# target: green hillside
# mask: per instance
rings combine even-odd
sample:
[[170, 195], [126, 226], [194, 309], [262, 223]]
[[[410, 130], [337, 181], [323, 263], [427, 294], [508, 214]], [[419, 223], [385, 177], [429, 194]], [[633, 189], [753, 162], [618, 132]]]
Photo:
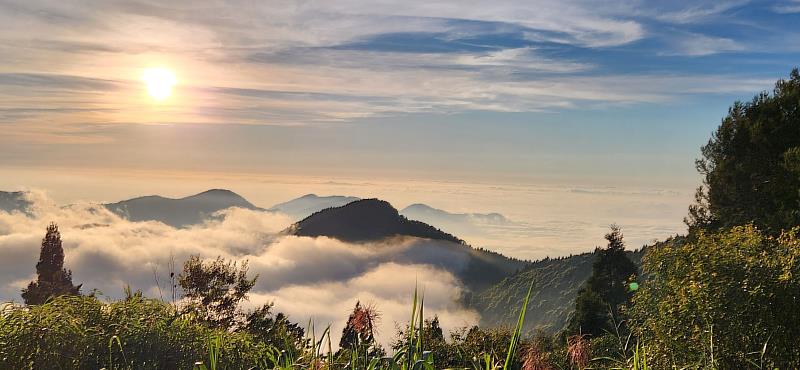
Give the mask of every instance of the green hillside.
[[[520, 307], [524, 299], [531, 281], [535, 282], [526, 316], [525, 331], [539, 329], [554, 333], [564, 328], [573, 309], [578, 290], [591, 275], [595, 252], [587, 253], [554, 259], [548, 258], [534, 262], [517, 273], [508, 277], [489, 288], [469, 298], [469, 305], [482, 314], [481, 326], [513, 326], [517, 319], [518, 312], [507, 308], [512, 307]], [[637, 266], [641, 264], [642, 249], [629, 253], [629, 257]]]

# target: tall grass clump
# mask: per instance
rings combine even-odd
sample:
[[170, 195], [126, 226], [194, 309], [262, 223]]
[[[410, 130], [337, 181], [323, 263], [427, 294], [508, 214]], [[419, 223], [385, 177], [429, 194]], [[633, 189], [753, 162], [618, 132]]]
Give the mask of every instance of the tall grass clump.
[[[209, 348], [216, 348], [220, 368], [228, 368], [234, 364], [256, 364], [268, 355], [267, 346], [254, 340], [250, 334], [209, 328], [188, 315], [182, 315], [170, 305], [161, 301], [134, 296], [124, 300], [108, 303], [87, 296], [60, 296], [40, 305], [28, 306], [6, 305], [0, 316], [0, 360], [4, 369], [192, 369], [195, 363], [208, 361]], [[209, 338], [215, 338], [213, 346]]]

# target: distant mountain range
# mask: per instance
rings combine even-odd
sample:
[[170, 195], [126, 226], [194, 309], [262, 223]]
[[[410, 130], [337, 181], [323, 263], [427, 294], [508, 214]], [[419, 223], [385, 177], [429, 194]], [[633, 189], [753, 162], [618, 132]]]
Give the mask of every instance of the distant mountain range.
[[401, 214], [408, 218], [432, 224], [440, 225], [443, 227], [448, 224], [476, 223], [499, 224], [506, 224], [510, 222], [506, 217], [498, 213], [453, 213], [431, 207], [429, 205], [417, 203], [409, 206], [400, 211]]
[[213, 189], [194, 195], [177, 199], [168, 198], [156, 195], [140, 197], [109, 204], [103, 204], [106, 208], [122, 217], [132, 221], [159, 221], [174, 227], [184, 227], [201, 223], [210, 218], [218, 211], [233, 207], [255, 210], [262, 210], [231, 190]]
[[298, 221], [326, 208], [339, 207], [360, 199], [360, 198], [349, 196], [318, 196], [314, 194], [308, 194], [298, 198], [282, 203], [275, 205], [268, 209], [269, 211], [280, 212], [290, 216], [294, 221]]
[[525, 225], [510, 220], [501, 214], [497, 213], [453, 213], [432, 207], [428, 205], [419, 203], [408, 206], [399, 213], [410, 219], [424, 222], [460, 236], [468, 240], [479, 240], [488, 238], [491, 239], [496, 233], [501, 238], [507, 236], [508, 232], [518, 233], [520, 228], [524, 229]]
[[[476, 292], [486, 288], [500, 281], [507, 276], [525, 266], [526, 262], [510, 258], [497, 253], [473, 248], [457, 237], [422, 222], [407, 219], [386, 201], [375, 199], [365, 199], [349, 203], [341, 207], [329, 208], [315, 213], [292, 226], [287, 232], [300, 236], [318, 237], [325, 236], [349, 242], [367, 242], [384, 240], [396, 236], [409, 236], [443, 242], [430, 245], [430, 248], [439, 248], [454, 252], [468, 261], [465, 268], [452, 271], [471, 291]], [[448, 261], [440, 261], [444, 268]]]
[[[319, 196], [315, 194], [308, 194], [264, 209], [254, 205], [243, 197], [229, 190], [219, 189], [212, 189], [198, 194], [176, 199], [155, 195], [138, 197], [113, 203], [103, 204], [106, 208], [120, 216], [133, 221], [159, 221], [175, 227], [185, 227], [205, 221], [218, 211], [233, 207], [284, 213], [297, 222], [321, 210], [342, 206], [361, 199], [353, 196]], [[452, 233], [461, 234], [471, 234], [482, 225], [507, 225], [513, 223], [499, 213], [452, 213], [420, 203], [407, 206], [399, 213], [409, 219], [423, 222]], [[0, 211], [26, 211], [30, 205], [23, 192], [0, 192]]]

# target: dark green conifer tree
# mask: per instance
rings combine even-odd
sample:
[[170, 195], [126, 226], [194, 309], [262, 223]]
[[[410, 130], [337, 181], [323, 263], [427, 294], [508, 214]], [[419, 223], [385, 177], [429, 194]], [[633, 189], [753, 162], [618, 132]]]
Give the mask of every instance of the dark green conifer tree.
[[581, 333], [596, 336], [602, 335], [607, 331], [611, 332], [615, 330], [613, 322], [622, 322], [620, 307], [629, 303], [631, 293], [627, 284], [638, 275], [638, 267], [627, 257], [624, 247], [623, 235], [620, 228], [616, 225], [611, 225], [611, 231], [604, 236], [608, 243], [607, 248], [597, 248], [592, 275], [579, 292], [576, 301], [575, 311], [569, 323], [567, 330], [569, 334]]
[[71, 271], [64, 268], [64, 252], [62, 246], [61, 238], [56, 224], [52, 223], [48, 226], [46, 235], [42, 241], [39, 261], [36, 266], [37, 276], [37, 280], [30, 283], [27, 288], [23, 289], [22, 296], [26, 304], [32, 305], [45, 303], [49, 298], [62, 295], [80, 295], [80, 285], [76, 286], [72, 283]]
[[761, 230], [775, 236], [800, 224], [800, 139], [800, 72], [795, 67], [788, 80], [778, 80], [772, 94], [764, 92], [756, 96], [749, 102], [736, 102], [706, 145], [702, 147], [702, 157], [696, 161], [697, 169], [703, 177], [703, 183], [696, 193], [696, 203], [690, 207], [686, 222], [690, 229], [690, 237], [698, 230], [715, 231], [739, 225], [753, 224]]

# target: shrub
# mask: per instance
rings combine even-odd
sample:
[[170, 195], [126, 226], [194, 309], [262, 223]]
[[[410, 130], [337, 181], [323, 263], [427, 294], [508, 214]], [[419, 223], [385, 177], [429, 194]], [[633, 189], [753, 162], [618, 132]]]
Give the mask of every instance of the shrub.
[[4, 368], [15, 369], [99, 369], [104, 367], [108, 369], [192, 369], [194, 363], [207, 359], [212, 340], [217, 343], [221, 358], [218, 368], [249, 368], [265, 358], [268, 348], [263, 344], [257, 343], [248, 333], [211, 329], [190, 315], [180, 315], [169, 305], [163, 302], [134, 296], [128, 299], [105, 304], [94, 297], [60, 296], [38, 306], [6, 306], [0, 316], [0, 360]]
[[744, 368], [756, 363], [759, 367], [800, 368], [800, 347], [796, 346], [800, 334], [800, 312], [797, 308], [800, 303], [800, 241], [797, 228], [778, 237], [771, 237], [752, 226], [741, 226], [713, 234], [700, 232], [695, 242], [666, 244], [649, 249], [644, 258], [643, 268], [650, 278], [635, 296], [632, 315], [636, 322], [636, 331], [642, 343], [648, 344], [648, 359], [660, 368], [669, 365], [693, 364], [718, 368]]

